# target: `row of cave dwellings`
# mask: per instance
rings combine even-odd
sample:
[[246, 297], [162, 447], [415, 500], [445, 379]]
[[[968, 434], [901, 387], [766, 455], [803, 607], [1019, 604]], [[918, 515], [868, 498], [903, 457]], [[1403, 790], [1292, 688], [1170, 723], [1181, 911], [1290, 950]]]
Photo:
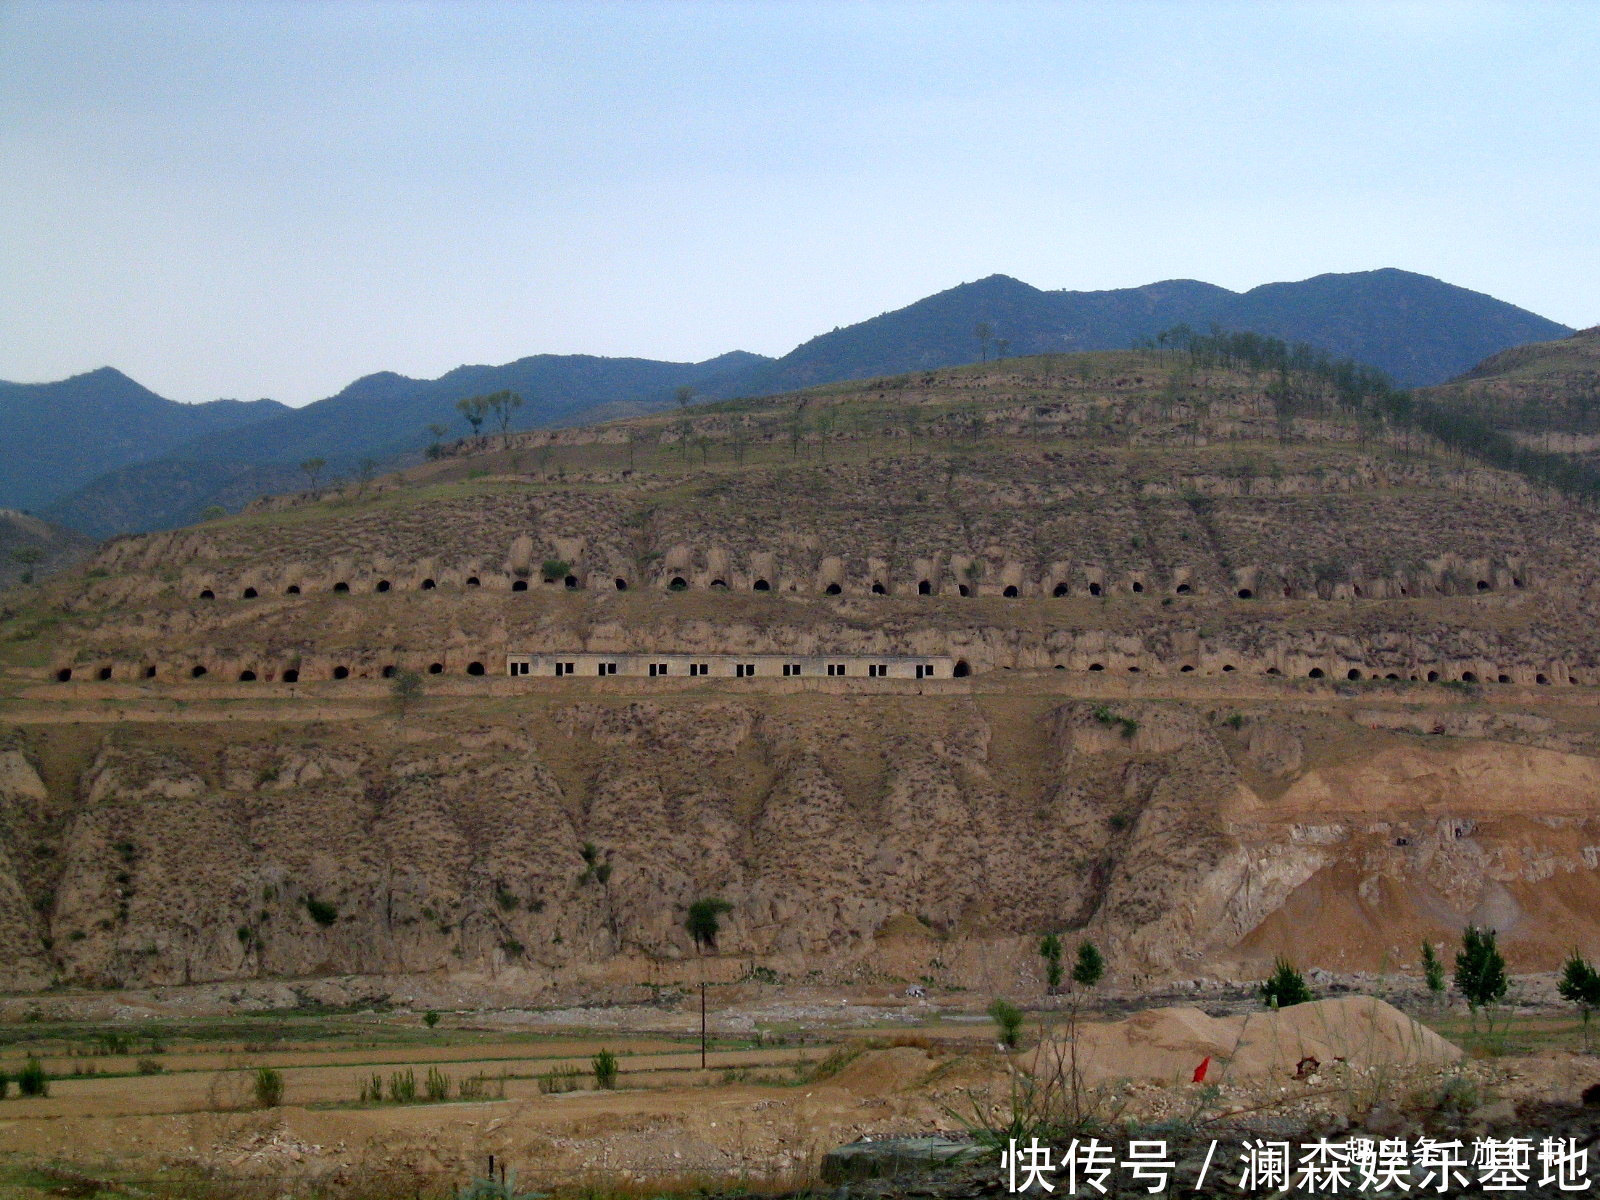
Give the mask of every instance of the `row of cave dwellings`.
[[[1068, 576], [1052, 574], [1028, 581], [1019, 566], [1008, 563], [993, 571], [977, 560], [970, 567], [941, 574], [934, 572], [900, 586], [884, 576], [866, 575], [850, 580], [842, 570], [822, 570], [810, 580], [704, 569], [660, 572], [647, 586], [670, 592], [704, 590], [894, 596], [1100, 597], [1121, 594], [1188, 596], [1212, 594], [1183, 567], [1169, 573], [1134, 571], [1114, 574], [1098, 568], [1084, 568]], [[1241, 600], [1264, 598], [1340, 600], [1414, 598], [1526, 589], [1525, 568], [1501, 563], [1468, 571], [1458, 567], [1363, 576], [1338, 568], [1272, 569], [1255, 567], [1238, 569], [1222, 594]], [[399, 582], [389, 579], [299, 581], [277, 586], [253, 582], [233, 589], [211, 584], [198, 591], [197, 600], [211, 601], [231, 595], [246, 601], [273, 594], [296, 596], [309, 592], [385, 594], [397, 590], [432, 591], [444, 587], [521, 592], [540, 587], [573, 591], [592, 589], [630, 590], [635, 584], [626, 573], [599, 571], [569, 572], [545, 577], [502, 571], [431, 576]]]
[[[1589, 664], [1546, 663], [1542, 670], [1526, 665], [1503, 667], [1476, 658], [1434, 663], [1400, 662], [1358, 663], [1346, 657], [1281, 655], [1271, 660], [1219, 653], [1163, 659], [1133, 654], [1073, 652], [1046, 656], [1028, 666], [1078, 672], [1237, 677], [1252, 673], [1260, 676], [1317, 680], [1465, 684], [1593, 685], [1600, 682], [1600, 670]], [[210, 663], [103, 663], [95, 666], [67, 665], [56, 669], [55, 680], [186, 682], [208, 679], [247, 683], [259, 682], [295, 684], [304, 682], [393, 679], [404, 669], [431, 676], [450, 674], [481, 677], [489, 673], [483, 659], [461, 660], [452, 656], [404, 663], [374, 659], [297, 658], [281, 670], [246, 656], [229, 656]], [[958, 679], [973, 674], [972, 664], [964, 658], [955, 662], [954, 674]], [[872, 657], [843, 654], [840, 659]]]

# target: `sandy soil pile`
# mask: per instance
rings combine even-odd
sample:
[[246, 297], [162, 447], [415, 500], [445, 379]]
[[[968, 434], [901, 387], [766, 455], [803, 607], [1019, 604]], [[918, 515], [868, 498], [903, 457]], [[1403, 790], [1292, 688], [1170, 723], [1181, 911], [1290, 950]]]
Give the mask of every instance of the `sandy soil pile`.
[[[1173, 1082], [1190, 1081], [1203, 1059], [1211, 1058], [1206, 1080], [1294, 1074], [1303, 1059], [1312, 1057], [1325, 1067], [1341, 1060], [1354, 1067], [1442, 1065], [1461, 1059], [1460, 1050], [1384, 1001], [1364, 996], [1348, 996], [1297, 1005], [1278, 1011], [1214, 1018], [1195, 1008], [1148, 1009], [1119, 1022], [1080, 1025], [1076, 1040], [1077, 1064], [1087, 1082], [1098, 1083], [1127, 1077]], [[1070, 1044], [1064, 1040], [1057, 1045], [1064, 1055]]]

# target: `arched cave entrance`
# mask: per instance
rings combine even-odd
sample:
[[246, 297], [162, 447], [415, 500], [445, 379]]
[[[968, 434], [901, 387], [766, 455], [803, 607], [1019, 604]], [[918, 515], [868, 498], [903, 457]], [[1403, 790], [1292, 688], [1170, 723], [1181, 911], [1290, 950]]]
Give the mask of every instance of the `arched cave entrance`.
[[1003, 590], [1002, 595], [1006, 598], [1017, 598], [1020, 593], [1016, 585], [1007, 585]]
[[292, 584], [285, 588], [285, 595], [297, 595], [301, 594], [301, 589], [299, 585]]
[[579, 580], [575, 575], [569, 574], [564, 579], [564, 587], [570, 590], [576, 590], [579, 586]]
[[373, 589], [377, 593], [388, 593], [391, 589], [391, 583], [387, 580], [379, 580]]
[[762, 578], [753, 581], [752, 590], [756, 592], [766, 592], [770, 591], [770, 584], [766, 579]]
[[1238, 599], [1245, 600], [1253, 599], [1253, 590], [1249, 588], [1240, 588], [1236, 594]]
[[347, 581], [339, 581], [334, 584], [332, 591], [336, 593], [347, 593], [351, 590]]
[[628, 590], [629, 585], [626, 579], [619, 577], [614, 580], [615, 590], [620, 592]]
[[932, 586], [931, 581], [925, 579], [918, 582], [918, 594], [922, 596], [927, 596], [932, 594]]
[[964, 678], [970, 676], [971, 672], [970, 666], [967, 660], [963, 659], [958, 659], [954, 665], [952, 675], [956, 678]]
[[156, 677], [156, 667], [153, 665], [146, 665], [142, 671], [143, 678], [152, 679]]
[[728, 586], [725, 580], [719, 579], [713, 579], [709, 586], [713, 590], [727, 590]]
[[253, 599], [258, 597], [258, 593], [256, 587], [246, 587], [241, 594], [242, 599]]
[[257, 678], [256, 674], [253, 670], [245, 669], [240, 672], [238, 678], [238, 682], [254, 682]]
[[836, 596], [842, 594], [842, 588], [839, 583], [835, 582], [827, 585], [825, 589], [825, 594], [832, 596]]
[[1089, 591], [1092, 596], [1097, 597], [1101, 595], [1103, 590], [1101, 584], [1096, 582], [1089, 583]]
[[1142, 593], [1144, 590], [1144, 584], [1140, 581], [1136, 580], [1132, 582], [1131, 589], [1134, 593]]
[[282, 675], [282, 681], [291, 684], [298, 683], [299, 679], [299, 670], [294, 668], [289, 668], [284, 671]]
[[481, 676], [485, 674], [485, 668], [483, 663], [478, 661], [469, 662], [465, 672], [470, 676]]
[[675, 576], [668, 582], [668, 590], [676, 592], [686, 590], [688, 585], [686, 580], [680, 576]]
[[528, 582], [522, 579], [518, 579], [513, 582], [511, 591], [516, 592], [526, 592], [528, 589]]
[[1361, 680], [1363, 677], [1362, 671], [1356, 668], [1352, 668], [1347, 671], [1346, 679], [1352, 681]]
[[1181, 595], [1187, 595], [1191, 594], [1192, 590], [1191, 586], [1186, 583], [1180, 583], [1175, 590], [1176, 594]]
[[880, 582], [875, 581], [871, 587], [871, 593], [875, 595], [887, 595], [886, 587]]
[[958, 584], [958, 594], [962, 597], [969, 597], [971, 594], [970, 588], [965, 584]]
[[432, 577], [423, 580], [420, 585], [420, 590], [435, 590], [436, 586], [436, 582]]
[[215, 592], [211, 589], [208, 588], [203, 590], [199, 593], [199, 599], [204, 600], [211, 600], [215, 599]]
[[1321, 667], [1312, 667], [1308, 673], [1308, 677], [1314, 679], [1319, 679], [1324, 678], [1325, 673]]
[[192, 678], [197, 679], [203, 677], [207, 674], [207, 668], [203, 665], [198, 664], [193, 666], [190, 673]]
[[432, 662], [428, 668], [429, 675], [438, 675], [443, 673], [444, 668], [442, 663], [438, 662]]
[[63, 667], [57, 671], [56, 678], [58, 682], [66, 682], [72, 680], [73, 670], [69, 667]]
[[107, 681], [111, 680], [113, 672], [111, 666], [103, 666], [98, 670], [97, 675], [98, 680], [103, 681]]
[[1092, 672], [1103, 672], [1105, 668], [1104, 664], [1098, 662], [1090, 663], [1088, 670]]
[[331, 678], [335, 680], [344, 680], [348, 678], [350, 673], [348, 667], [340, 665], [333, 668], [331, 674]]
[[397, 669], [395, 665], [390, 664], [383, 667], [381, 673], [381, 677], [387, 679], [394, 677]]

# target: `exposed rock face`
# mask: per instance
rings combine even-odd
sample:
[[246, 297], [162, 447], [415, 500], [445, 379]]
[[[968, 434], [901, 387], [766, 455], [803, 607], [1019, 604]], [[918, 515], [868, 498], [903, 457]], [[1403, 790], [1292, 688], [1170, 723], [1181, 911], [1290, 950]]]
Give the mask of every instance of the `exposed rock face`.
[[[1044, 929], [1088, 930], [1126, 975], [1245, 966], [1281, 948], [1319, 965], [1371, 966], [1429, 936], [1450, 939], [1467, 919], [1495, 924], [1522, 966], [1552, 963], [1573, 942], [1600, 938], [1600, 758], [1520, 743], [1417, 739], [1337, 717], [1262, 712], [1234, 721], [1192, 705], [1144, 701], [1101, 704], [1036, 697], [910, 698], [814, 696], [547, 702], [493, 721], [464, 716], [295, 727], [244, 724], [210, 745], [170, 728], [122, 729], [96, 746], [63, 795], [53, 797], [31, 760], [49, 731], [33, 728], [0, 757], [0, 949], [23, 988], [49, 983], [158, 983], [336, 973], [525, 971], [529, 986], [694, 953], [682, 922], [689, 902], [712, 894], [732, 902], [717, 949], [727, 958], [829, 969], [908, 953], [944, 961], [950, 980]], [[1544, 799], [1535, 817], [1521, 798], [1536, 787]]]

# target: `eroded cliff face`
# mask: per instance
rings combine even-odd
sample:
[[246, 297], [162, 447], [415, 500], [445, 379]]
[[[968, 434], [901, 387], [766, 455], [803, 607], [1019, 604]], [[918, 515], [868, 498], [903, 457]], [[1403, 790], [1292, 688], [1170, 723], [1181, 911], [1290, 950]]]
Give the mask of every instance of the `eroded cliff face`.
[[406, 972], [523, 973], [531, 986], [604, 971], [607, 963], [675, 960], [695, 953], [682, 922], [692, 900], [717, 895], [732, 903], [718, 947], [723, 956], [824, 972], [889, 958], [910, 937], [954, 971], [1048, 929], [1089, 930], [1127, 976], [1249, 968], [1281, 949], [1305, 963], [1366, 968], [1406, 958], [1421, 937], [1453, 938], [1467, 920], [1496, 925], [1521, 967], [1549, 966], [1572, 945], [1600, 946], [1600, 763], [1583, 732], [1506, 716], [1507, 741], [1446, 737], [1385, 728], [1372, 712], [1229, 711], [1157, 700], [1098, 704], [1046, 696], [678, 696], [654, 701], [570, 700], [335, 724], [119, 727], [84, 752], [75, 770], [43, 771], [52, 731], [36, 726], [0, 750], [0, 951], [17, 987]]

